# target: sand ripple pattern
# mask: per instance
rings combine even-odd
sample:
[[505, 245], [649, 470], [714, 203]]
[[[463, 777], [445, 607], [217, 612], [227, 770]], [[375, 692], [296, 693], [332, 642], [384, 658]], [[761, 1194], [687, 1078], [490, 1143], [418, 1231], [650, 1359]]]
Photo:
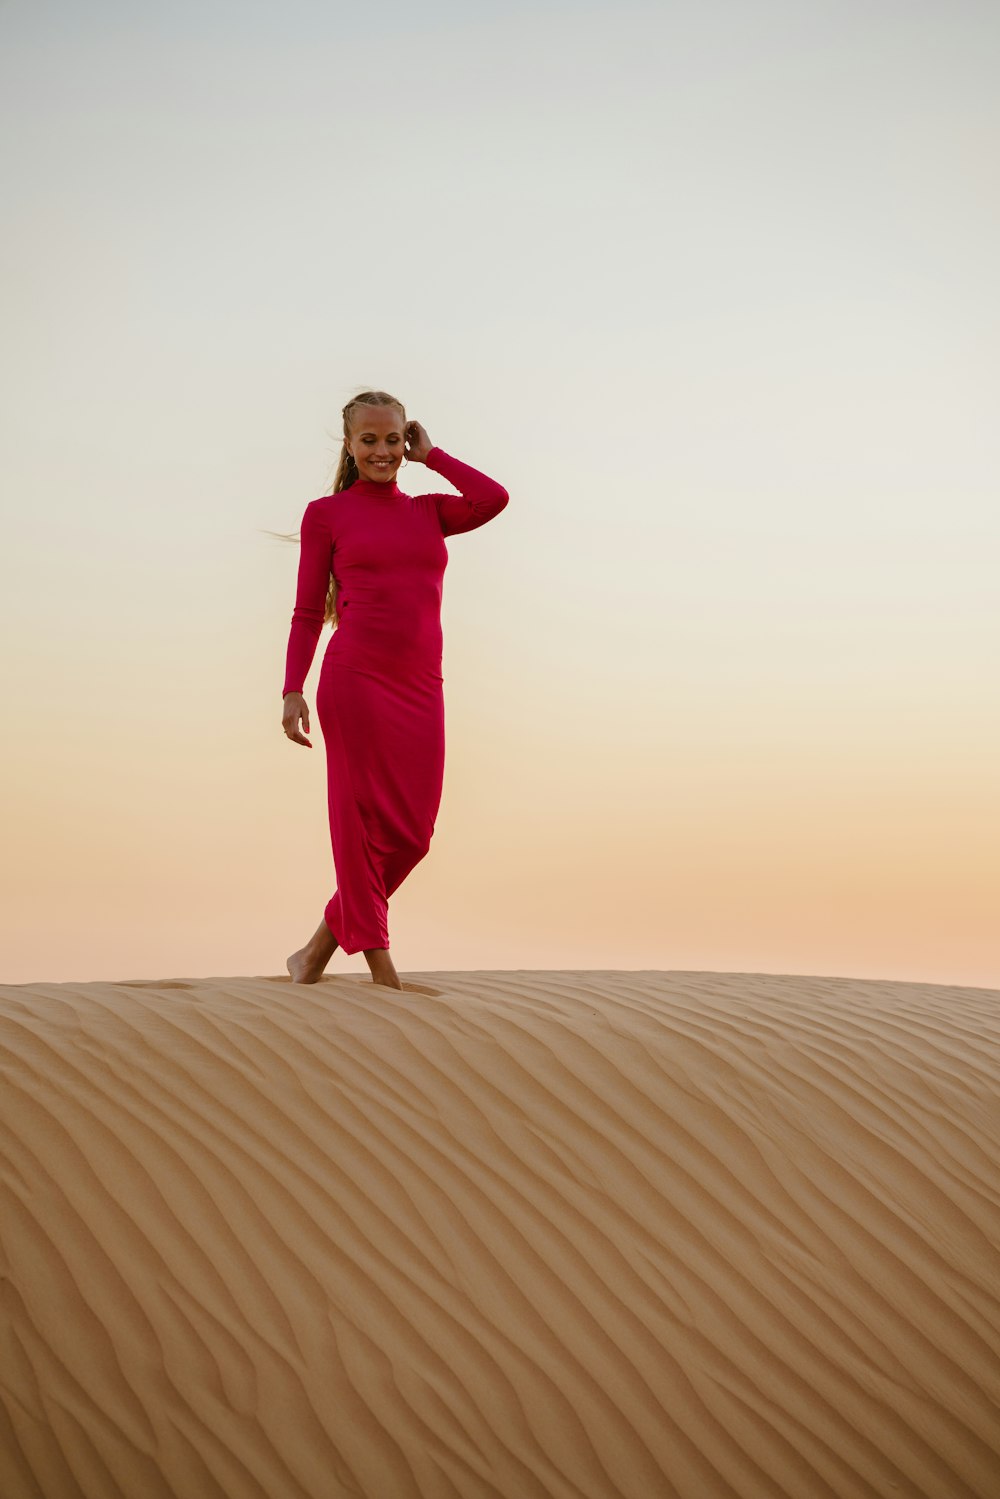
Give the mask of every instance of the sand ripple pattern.
[[407, 974], [439, 992], [397, 994], [347, 974], [307, 988], [273, 978], [0, 986], [0, 1489], [5, 1499], [425, 1499], [729, 1499], [733, 1497], [995, 1499], [1000, 1482], [1000, 991], [822, 977], [643, 971], [521, 971]]

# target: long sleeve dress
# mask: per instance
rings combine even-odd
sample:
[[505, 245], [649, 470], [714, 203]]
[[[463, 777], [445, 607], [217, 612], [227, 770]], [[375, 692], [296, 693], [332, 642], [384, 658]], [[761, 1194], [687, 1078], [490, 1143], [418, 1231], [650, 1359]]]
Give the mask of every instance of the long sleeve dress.
[[325, 922], [345, 954], [389, 946], [387, 899], [429, 850], [443, 789], [445, 750], [441, 607], [448, 552], [444, 537], [480, 527], [504, 510], [510, 496], [502, 485], [435, 446], [425, 462], [461, 492], [408, 496], [393, 481], [356, 480], [345, 489], [309, 502], [302, 520], [297, 590], [288, 642], [283, 693], [303, 690], [322, 628], [330, 574], [336, 578], [338, 622], [322, 661], [315, 704], [326, 748], [329, 821], [337, 888], [324, 910]]

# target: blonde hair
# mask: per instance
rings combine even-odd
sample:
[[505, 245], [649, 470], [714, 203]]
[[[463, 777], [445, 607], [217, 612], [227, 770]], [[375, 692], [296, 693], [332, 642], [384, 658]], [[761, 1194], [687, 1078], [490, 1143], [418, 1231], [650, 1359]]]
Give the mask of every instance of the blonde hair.
[[[343, 426], [343, 440], [332, 488], [325, 493], [334, 494], [350, 487], [360, 476], [353, 454], [348, 451], [347, 444], [359, 407], [390, 406], [398, 409], [403, 427], [406, 423], [405, 409], [402, 402], [384, 391], [376, 390], [363, 390], [351, 398], [342, 410]], [[335, 628], [340, 620], [335, 604], [337, 592], [335, 580], [331, 572], [329, 582], [323, 623], [331, 623]], [[290, 541], [300, 541], [300, 533], [269, 533]]]

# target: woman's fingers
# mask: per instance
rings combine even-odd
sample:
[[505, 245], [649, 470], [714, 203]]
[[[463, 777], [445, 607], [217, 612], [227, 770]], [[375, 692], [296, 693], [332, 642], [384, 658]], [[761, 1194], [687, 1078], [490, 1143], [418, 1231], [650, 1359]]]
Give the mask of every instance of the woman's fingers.
[[433, 445], [426, 430], [420, 422], [413, 420], [406, 424], [405, 434], [407, 439], [407, 457], [412, 460], [424, 462]]
[[300, 730], [299, 723], [301, 717], [302, 726], [306, 734], [310, 732], [308, 709], [304, 702], [300, 706], [296, 706], [283, 719], [283, 727], [287, 737], [295, 742], [311, 748], [311, 743]]

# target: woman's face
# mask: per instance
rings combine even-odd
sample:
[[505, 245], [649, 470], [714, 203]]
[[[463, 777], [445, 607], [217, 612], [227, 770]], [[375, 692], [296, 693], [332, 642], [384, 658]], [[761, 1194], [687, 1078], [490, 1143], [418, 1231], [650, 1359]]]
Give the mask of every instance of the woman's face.
[[354, 414], [350, 437], [347, 442], [348, 451], [353, 454], [360, 478], [380, 482], [392, 481], [404, 456], [403, 418], [397, 408], [388, 406], [370, 406], [362, 408]]

